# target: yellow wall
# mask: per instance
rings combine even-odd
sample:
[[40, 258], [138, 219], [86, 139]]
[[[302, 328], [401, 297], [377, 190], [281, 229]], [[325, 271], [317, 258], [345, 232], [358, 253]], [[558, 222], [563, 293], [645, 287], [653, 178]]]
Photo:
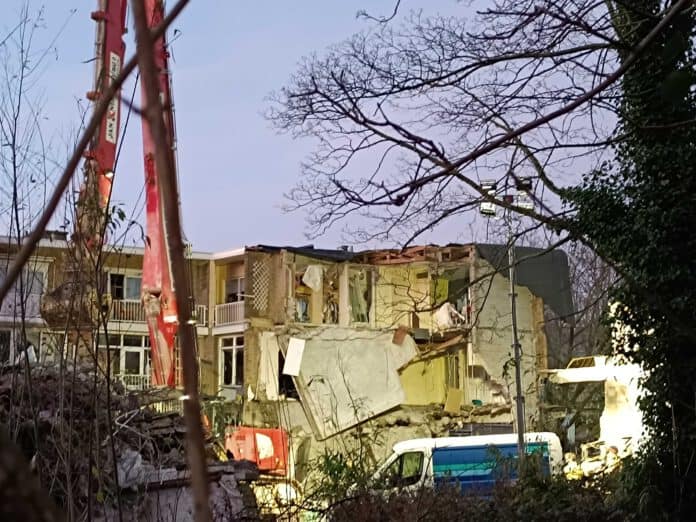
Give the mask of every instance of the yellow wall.
[[215, 269], [216, 284], [215, 287], [215, 294], [216, 304], [221, 304], [225, 302], [226, 286], [226, 280], [234, 278], [242, 278], [245, 276], [244, 269], [244, 260], [242, 260], [224, 263], [226, 264], [216, 264]]
[[441, 403], [445, 402], [446, 396], [446, 357], [439, 357], [409, 365], [400, 374], [401, 383], [406, 395], [405, 405], [426, 405], [434, 403]]
[[375, 298], [376, 311], [375, 318], [376, 326], [389, 328], [399, 325], [413, 326], [410, 312], [417, 310], [427, 310], [418, 313], [420, 328], [430, 328], [432, 313], [428, 310], [431, 306], [430, 287], [430, 279], [417, 277], [418, 273], [428, 273], [428, 266], [424, 264], [412, 264], [408, 265], [380, 266], [376, 285]]

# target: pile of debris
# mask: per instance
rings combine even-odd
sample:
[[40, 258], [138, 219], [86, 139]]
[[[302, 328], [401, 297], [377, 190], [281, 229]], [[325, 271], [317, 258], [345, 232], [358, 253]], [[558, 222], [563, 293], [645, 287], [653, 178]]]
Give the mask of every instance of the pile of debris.
[[114, 490], [113, 474], [108, 474], [110, 455], [103, 443], [110, 432], [110, 417], [127, 406], [128, 401], [121, 386], [107, 381], [100, 375], [85, 368], [64, 366], [61, 372], [58, 368], [21, 366], [5, 367], [0, 379], [0, 421], [12, 440], [18, 444], [36, 472], [45, 491], [62, 507], [72, 513], [80, 513], [86, 509], [91, 494], [96, 491], [108, 492]]
[[[179, 468], [185, 465], [185, 427], [183, 419], [177, 412], [159, 413], [151, 409], [135, 409], [123, 413], [114, 419], [114, 433], [121, 456], [131, 453], [137, 453], [146, 461], [152, 464], [157, 464], [162, 467], [172, 467]], [[129, 487], [125, 484], [121, 483], [121, 487]]]
[[[158, 411], [154, 408], [141, 406], [138, 394], [129, 393], [118, 383], [110, 382], [99, 369], [96, 373], [93, 366], [72, 366], [65, 364], [63, 368], [43, 366], [4, 368], [0, 374], [0, 425], [19, 446], [37, 474], [42, 486], [71, 520], [81, 518], [89, 512], [106, 516], [114, 511], [120, 500], [123, 511], [152, 509], [153, 500], [147, 497], [155, 488], [163, 499], [169, 493], [185, 498], [188, 484], [188, 476], [185, 452], [185, 423], [178, 411]], [[251, 507], [240, 491], [239, 482], [254, 479], [258, 474], [256, 470], [233, 463], [218, 463], [209, 439], [208, 450], [212, 491], [223, 491], [225, 499], [212, 499], [214, 503], [232, 504], [240, 509]], [[218, 487], [218, 482], [226, 484], [224, 488]]]

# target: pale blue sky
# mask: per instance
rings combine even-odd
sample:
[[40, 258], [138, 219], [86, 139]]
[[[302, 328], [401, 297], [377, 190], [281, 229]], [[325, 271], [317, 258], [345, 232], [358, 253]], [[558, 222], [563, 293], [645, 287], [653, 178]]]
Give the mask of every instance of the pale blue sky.
[[[261, 114], [267, 107], [264, 96], [283, 85], [302, 56], [319, 51], [370, 25], [367, 21], [355, 19], [357, 10], [366, 9], [375, 14], [388, 14], [395, 0], [192, 0], [174, 27], [181, 33], [173, 45], [174, 96], [178, 134], [182, 207], [185, 230], [196, 250], [220, 250], [251, 244], [306, 244], [302, 214], [285, 214], [279, 209], [285, 193], [298, 177], [300, 161], [311, 148], [311, 143], [276, 134]], [[46, 3], [46, 29], [39, 33], [43, 46], [67, 19], [66, 29], [56, 42], [57, 53], [52, 54], [38, 85], [45, 93], [45, 130], [57, 139], [79, 123], [77, 102], [92, 85], [92, 65], [84, 63], [93, 56], [94, 24], [88, 15], [96, 7], [96, 0], [51, 0]], [[133, 119], [127, 131], [114, 196], [130, 212], [143, 206], [136, 202], [143, 185], [139, 120]], [[466, 8], [454, 0], [403, 0], [402, 11], [423, 8], [425, 13], [460, 11]], [[12, 26], [22, 0], [3, 0], [0, 30]], [[453, 226], [431, 238], [442, 242], [468, 239]], [[343, 243], [338, 229], [315, 243], [329, 248]], [[128, 56], [135, 47], [128, 34]], [[29, 0], [34, 9], [42, 4], [37, 0]], [[132, 85], [123, 90], [126, 96]]]

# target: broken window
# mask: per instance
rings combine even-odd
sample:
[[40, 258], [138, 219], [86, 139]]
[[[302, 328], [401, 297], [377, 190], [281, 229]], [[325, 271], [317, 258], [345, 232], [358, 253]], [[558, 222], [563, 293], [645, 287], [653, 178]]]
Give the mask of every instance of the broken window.
[[311, 289], [302, 283], [301, 278], [302, 280], [301, 274], [298, 275], [295, 287], [295, 321], [307, 323], [310, 322], [311, 300]]
[[452, 269], [448, 269], [433, 277], [431, 285], [433, 304], [441, 316], [435, 320], [441, 324], [441, 329], [448, 325], [448, 327], [454, 327], [471, 324], [471, 317], [472, 311], [470, 293], [469, 270], [467, 266], [462, 266]]
[[355, 268], [351, 267], [349, 270], [349, 290], [350, 312], [351, 323], [369, 323], [372, 304], [372, 289], [373, 285], [372, 276], [372, 271], [365, 268]]
[[338, 324], [339, 318], [339, 273], [338, 266], [328, 266], [324, 271], [323, 284], [323, 323], [328, 324]]
[[312, 322], [317, 323], [322, 322], [324, 313], [322, 309], [321, 295], [324, 285], [324, 266], [315, 264], [296, 268], [294, 293], [295, 303], [295, 321], [299, 322], [308, 323]]
[[285, 397], [299, 399], [299, 395], [295, 386], [292, 376], [284, 374], [283, 370], [285, 363], [285, 358], [280, 350], [278, 350], [278, 362], [279, 384], [278, 389], [280, 395], [284, 395]]

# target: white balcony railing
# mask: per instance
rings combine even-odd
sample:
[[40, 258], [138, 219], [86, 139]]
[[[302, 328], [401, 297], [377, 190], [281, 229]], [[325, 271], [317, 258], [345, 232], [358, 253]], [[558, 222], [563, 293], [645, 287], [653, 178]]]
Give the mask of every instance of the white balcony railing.
[[197, 326], [208, 326], [208, 307], [204, 305], [195, 305], [196, 321]]
[[[145, 322], [145, 315], [142, 303], [138, 300], [112, 300], [111, 316], [110, 319], [116, 322]], [[204, 305], [196, 305], [196, 318], [198, 326], [207, 326], [208, 322], [208, 308]]]
[[243, 322], [244, 320], [244, 302], [235, 302], [215, 305], [214, 320], [214, 326], [230, 325]]
[[144, 390], [150, 388], [151, 384], [151, 379], [150, 375], [128, 374], [123, 374], [115, 376], [127, 389], [132, 390]]
[[111, 320], [117, 322], [145, 322], [145, 313], [141, 301], [137, 300], [113, 300], [111, 310]]

